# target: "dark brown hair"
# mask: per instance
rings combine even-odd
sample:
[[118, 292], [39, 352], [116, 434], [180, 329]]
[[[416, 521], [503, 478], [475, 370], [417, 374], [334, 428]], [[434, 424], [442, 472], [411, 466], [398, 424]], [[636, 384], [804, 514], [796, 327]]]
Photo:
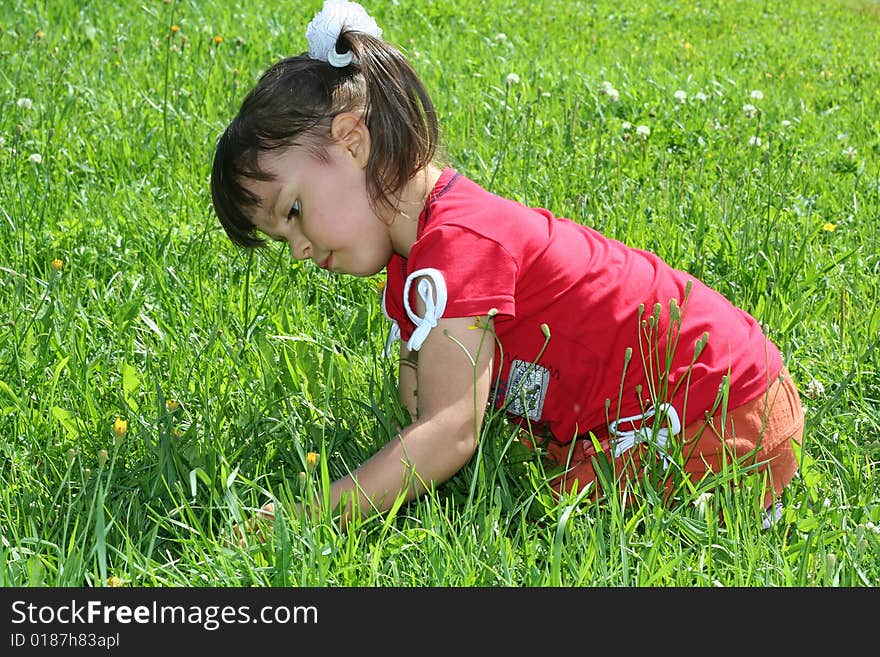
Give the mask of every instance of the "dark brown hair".
[[330, 129], [333, 117], [342, 112], [360, 112], [370, 133], [371, 147], [366, 169], [368, 191], [373, 203], [395, 207], [400, 189], [419, 171], [431, 162], [437, 149], [438, 128], [435, 110], [425, 87], [403, 54], [394, 46], [362, 32], [343, 30], [336, 44], [337, 53], [351, 51], [356, 62], [338, 69], [326, 62], [312, 59], [305, 53], [278, 61], [265, 72], [244, 100], [238, 113], [217, 141], [210, 181], [213, 207], [230, 240], [244, 247], [262, 246], [266, 241], [258, 236], [251, 219], [251, 209], [261, 201], [242, 184], [244, 180], [268, 180], [272, 177], [259, 167], [258, 157], [262, 153], [297, 145], [305, 147], [317, 158], [324, 158], [331, 138]]

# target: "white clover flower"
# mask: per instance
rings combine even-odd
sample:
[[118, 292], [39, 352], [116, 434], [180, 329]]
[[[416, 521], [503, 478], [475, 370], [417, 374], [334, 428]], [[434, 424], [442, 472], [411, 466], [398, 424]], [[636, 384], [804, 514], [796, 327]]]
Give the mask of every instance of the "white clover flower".
[[760, 137], [752, 135], [749, 140], [749, 144], [752, 146], [760, 147], [762, 143], [762, 141]]
[[509, 39], [508, 38], [506, 34], [502, 32], [499, 33], [494, 36], [494, 41], [500, 43], [505, 42]]
[[751, 91], [750, 96], [752, 99], [759, 100], [763, 99], [764, 96], [762, 91], [758, 90], [755, 90]]
[[687, 99], [687, 93], [683, 90], [676, 90], [674, 93], [674, 98], [682, 103], [685, 103]]
[[708, 100], [708, 96], [705, 93], [701, 92], [697, 92], [694, 96], [694, 98], [700, 102], [705, 102]]
[[806, 385], [805, 394], [809, 399], [815, 400], [825, 395], [825, 388], [823, 384], [815, 379], [813, 379]]
[[647, 139], [651, 132], [650, 128], [646, 125], [639, 125], [636, 129], [636, 133], [639, 137], [643, 139]]
[[2, 148], [5, 144], [5, 137], [1, 135], [0, 136], [0, 148]]
[[848, 135], [847, 133], [838, 133], [837, 137], [838, 141], [842, 141], [847, 139]]
[[33, 103], [31, 99], [26, 97], [18, 98], [17, 105], [18, 107], [25, 110], [29, 110], [33, 107]]
[[40, 153], [34, 153], [29, 156], [29, 161], [33, 163], [38, 164], [42, 163], [42, 157]]
[[632, 124], [628, 121], [624, 121], [621, 125], [622, 130], [628, 130], [632, 128]]
[[603, 81], [600, 85], [599, 94], [607, 95], [612, 102], [617, 102], [619, 99], [619, 93], [609, 81]]
[[787, 128], [791, 126], [791, 121], [786, 119], [783, 119], [780, 123], [780, 124], [783, 128]]
[[506, 81], [507, 85], [512, 86], [520, 83], [520, 78], [518, 74], [514, 73], [507, 74]]
[[843, 156], [850, 160], [853, 160], [857, 154], [857, 150], [851, 146], [848, 146], [843, 152]]
[[758, 110], [754, 105], [750, 104], [745, 104], [742, 109], [745, 114], [747, 118], [751, 119], [757, 114]]

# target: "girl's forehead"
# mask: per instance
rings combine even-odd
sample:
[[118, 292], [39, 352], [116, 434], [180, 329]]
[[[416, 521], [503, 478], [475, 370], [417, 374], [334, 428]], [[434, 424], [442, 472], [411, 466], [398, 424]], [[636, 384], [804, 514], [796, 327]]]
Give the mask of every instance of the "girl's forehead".
[[289, 152], [292, 147], [284, 147], [267, 151], [261, 151], [257, 156], [256, 161], [258, 169], [264, 173], [272, 177], [277, 177], [279, 168], [282, 166], [283, 162], [289, 158]]
[[242, 180], [242, 185], [259, 198], [259, 204], [265, 208], [267, 200], [272, 202], [272, 196], [277, 195], [279, 187], [283, 186], [288, 179], [294, 174], [297, 168], [297, 158], [290, 147], [260, 153], [257, 158], [258, 170], [263, 174], [262, 179], [254, 178], [249, 178]]
[[303, 145], [294, 144], [260, 152], [257, 156], [256, 161], [259, 170], [276, 181], [288, 176], [292, 171], [297, 170], [306, 162], [315, 159]]
[[256, 198], [255, 214], [263, 212], [270, 212], [274, 206], [274, 203], [277, 199], [278, 191], [280, 187], [277, 177], [273, 176], [271, 180], [266, 180], [248, 179], [242, 180], [242, 186]]

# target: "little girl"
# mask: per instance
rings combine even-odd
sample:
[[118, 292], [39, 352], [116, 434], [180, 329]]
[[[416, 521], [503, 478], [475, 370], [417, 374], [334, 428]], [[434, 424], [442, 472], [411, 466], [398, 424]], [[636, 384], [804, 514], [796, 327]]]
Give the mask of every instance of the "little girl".
[[393, 323], [389, 342], [400, 339], [399, 391], [414, 420], [370, 459], [331, 485], [330, 499], [344, 517], [389, 508], [401, 494], [407, 501], [453, 476], [474, 455], [487, 407], [494, 406], [523, 427], [524, 441], [560, 467], [551, 484], [560, 494], [590, 486], [598, 493], [597, 469], [603, 463], [621, 487], [649, 474], [667, 483], [722, 475], [735, 460], [743, 471], [759, 472], [768, 509], [798, 470], [792, 443], [802, 440], [803, 415], [797, 391], [777, 349], [754, 319], [688, 273], [671, 268], [654, 254], [632, 248], [573, 221], [494, 195], [452, 168], [435, 163], [438, 127], [430, 96], [402, 53], [384, 40], [374, 20], [357, 3], [328, 0], [307, 28], [308, 52], [278, 62], [265, 72], [217, 143], [211, 177], [213, 206], [230, 240], [246, 248], [265, 245], [262, 235], [287, 244], [295, 259], [308, 259], [328, 271], [364, 277], [386, 271], [383, 308]]

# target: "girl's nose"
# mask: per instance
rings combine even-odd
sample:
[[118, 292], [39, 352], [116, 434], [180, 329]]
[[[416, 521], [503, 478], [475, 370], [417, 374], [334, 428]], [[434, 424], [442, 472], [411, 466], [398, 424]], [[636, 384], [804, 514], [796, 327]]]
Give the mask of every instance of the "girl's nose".
[[307, 240], [300, 238], [298, 239], [293, 239], [289, 240], [289, 247], [292, 257], [297, 260], [302, 260], [310, 257], [311, 251], [311, 247]]

